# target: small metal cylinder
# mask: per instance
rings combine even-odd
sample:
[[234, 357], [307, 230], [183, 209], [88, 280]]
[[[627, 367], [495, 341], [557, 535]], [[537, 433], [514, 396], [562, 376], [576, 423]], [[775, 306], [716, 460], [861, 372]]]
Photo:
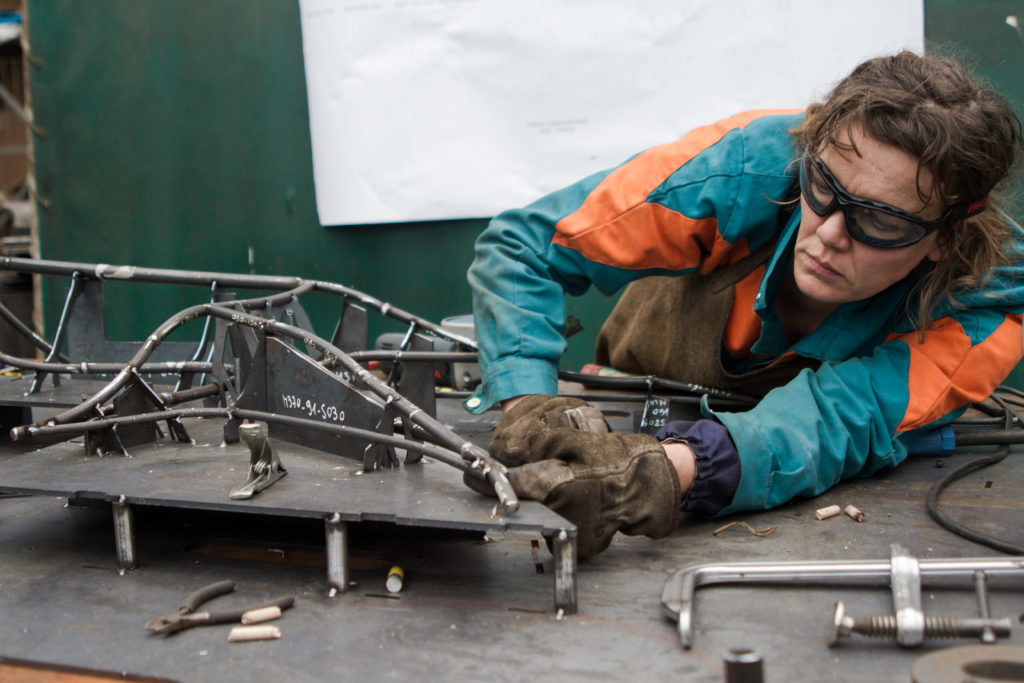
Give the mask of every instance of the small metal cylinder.
[[402, 591], [404, 583], [404, 570], [398, 565], [391, 567], [386, 577], [385, 586], [388, 593], [396, 594]]
[[987, 587], [987, 578], [984, 571], [979, 570], [974, 572], [973, 577], [973, 582], [975, 589], [978, 606], [979, 617], [986, 618], [990, 617], [989, 605]]
[[342, 521], [339, 513], [334, 513], [325, 519], [325, 525], [328, 583], [329, 590], [328, 595], [332, 597], [347, 590], [348, 584], [347, 545], [347, 525]]
[[570, 537], [566, 530], [562, 530], [554, 537], [553, 544], [555, 593], [555, 610], [562, 610], [564, 614], [575, 614], [577, 610], [577, 595], [576, 574], [577, 552], [577, 540], [575, 536]]
[[119, 571], [123, 573], [128, 570], [134, 569], [138, 566], [135, 545], [133, 517], [132, 507], [126, 501], [123, 495], [112, 501], [116, 551]]
[[755, 651], [747, 649], [730, 649], [723, 658], [724, 679], [725, 683], [763, 683], [763, 662], [761, 656]]

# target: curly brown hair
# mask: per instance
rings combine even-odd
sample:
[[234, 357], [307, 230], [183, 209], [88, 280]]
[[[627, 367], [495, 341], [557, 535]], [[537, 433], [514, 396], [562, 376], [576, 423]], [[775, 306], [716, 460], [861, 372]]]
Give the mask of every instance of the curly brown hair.
[[894, 55], [872, 59], [860, 64], [828, 94], [823, 102], [810, 105], [800, 126], [792, 131], [800, 146], [819, 153], [825, 146], [850, 147], [846, 140], [850, 127], [856, 125], [873, 138], [906, 151], [919, 160], [918, 193], [925, 203], [933, 197], [922, 190], [920, 179], [923, 168], [932, 173], [931, 191], [947, 208], [988, 199], [984, 211], [942, 229], [938, 237], [947, 257], [920, 270], [916, 289], [917, 309], [913, 316], [922, 335], [937, 305], [945, 299], [956, 305], [956, 292], [983, 286], [987, 273], [1009, 260], [1015, 229], [992, 192], [1013, 174], [1024, 150], [1021, 122], [1002, 96], [973, 78], [955, 60], [935, 56], [922, 56], [906, 51]]

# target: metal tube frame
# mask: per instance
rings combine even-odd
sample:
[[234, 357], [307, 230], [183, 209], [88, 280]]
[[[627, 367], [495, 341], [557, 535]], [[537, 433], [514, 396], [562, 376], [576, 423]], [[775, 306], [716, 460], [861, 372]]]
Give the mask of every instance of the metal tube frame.
[[[27, 339], [38, 349], [49, 355], [52, 350], [52, 345], [22, 321], [6, 306], [0, 301], [0, 316], [13, 326], [17, 332]], [[67, 361], [67, 357], [62, 354], [58, 354], [58, 358], [63, 361]]]
[[[37, 379], [48, 374], [117, 374], [107, 385], [77, 405], [41, 423], [14, 428], [12, 438], [94, 432], [119, 426], [190, 417], [216, 416], [277, 422], [328, 431], [421, 453], [488, 481], [494, 488], [504, 513], [515, 513], [520, 502], [508, 481], [506, 467], [490, 457], [486, 450], [466, 440], [419, 408], [386, 382], [377, 379], [359, 363], [377, 359], [398, 362], [476, 361], [475, 342], [356, 290], [332, 283], [281, 277], [265, 277], [47, 261], [0, 257], [0, 268], [40, 274], [70, 276], [72, 280], [54, 343], [49, 345], [47, 361], [40, 362], [0, 355], [0, 360], [37, 372]], [[339, 367], [380, 398], [422, 436], [427, 435], [424, 443], [358, 428], [245, 409], [230, 404], [224, 408], [167, 409], [172, 397], [182, 401], [223, 392], [217, 385], [157, 395], [157, 412], [108, 417], [103, 406], [147, 373], [204, 373], [217, 370], [213, 362], [199, 362], [208, 339], [211, 317], [250, 327], [260, 334], [288, 337], [304, 344], [310, 356], [320, 351], [318, 362], [327, 368]], [[64, 339], [70, 312], [83, 280], [94, 278], [212, 286], [211, 301], [179, 311], [149, 335], [127, 363], [53, 362]], [[394, 352], [357, 351], [351, 355], [294, 322], [309, 326], [308, 316], [285, 310], [283, 323], [268, 312], [314, 290], [336, 294], [409, 324], [400, 349]], [[577, 547], [575, 535], [564, 530], [551, 540], [555, 551], [555, 606], [561, 614], [577, 612]], [[348, 589], [347, 526], [336, 513], [325, 519], [329, 588], [331, 596]], [[189, 362], [147, 363], [149, 356], [174, 330], [200, 317], [205, 319], [203, 336]], [[122, 495], [113, 504], [118, 563], [122, 572], [137, 566], [132, 509]], [[281, 290], [276, 294], [218, 305], [216, 300], [217, 286]], [[439, 353], [409, 350], [416, 331], [426, 332], [455, 343], [460, 350]], [[38, 336], [34, 343], [46, 343]]]

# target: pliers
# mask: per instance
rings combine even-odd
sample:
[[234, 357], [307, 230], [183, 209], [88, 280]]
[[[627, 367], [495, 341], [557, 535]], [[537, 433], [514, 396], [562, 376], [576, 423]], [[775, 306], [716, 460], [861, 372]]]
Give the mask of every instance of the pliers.
[[243, 614], [251, 610], [265, 607], [276, 606], [283, 610], [290, 608], [294, 603], [294, 596], [281, 597], [269, 603], [242, 609], [215, 612], [209, 611], [194, 611], [202, 604], [216, 597], [232, 592], [235, 586], [234, 581], [226, 580], [211, 584], [199, 589], [188, 595], [176, 613], [152, 620], [146, 624], [146, 628], [156, 634], [169, 635], [179, 631], [198, 626], [239, 622]]

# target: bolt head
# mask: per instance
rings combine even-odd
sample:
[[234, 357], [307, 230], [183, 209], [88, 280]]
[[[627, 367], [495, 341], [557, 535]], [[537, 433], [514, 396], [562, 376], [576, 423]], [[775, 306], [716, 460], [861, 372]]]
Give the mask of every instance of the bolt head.
[[844, 602], [840, 601], [835, 604], [835, 610], [832, 624], [827, 642], [828, 647], [833, 647], [841, 637], [849, 635], [849, 629], [845, 623], [846, 619], [845, 607]]

